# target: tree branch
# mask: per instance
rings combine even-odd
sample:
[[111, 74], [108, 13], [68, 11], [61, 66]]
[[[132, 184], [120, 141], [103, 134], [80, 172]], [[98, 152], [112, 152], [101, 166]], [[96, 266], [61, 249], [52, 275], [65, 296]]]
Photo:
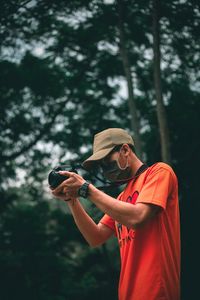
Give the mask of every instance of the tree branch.
[[[1, 163], [3, 160], [4, 162], [9, 160], [13, 160], [15, 159], [32, 148], [42, 137], [46, 135], [46, 134], [52, 126], [53, 125], [56, 118], [62, 111], [63, 109], [63, 102], [62, 102], [59, 107], [54, 113], [52, 119], [46, 124], [45, 125], [42, 129], [35, 137], [35, 139], [28, 144], [21, 148], [20, 150], [13, 153], [9, 155], [2, 155], [1, 154], [0, 159]], [[64, 102], [65, 104], [66, 102], [66, 101]]]

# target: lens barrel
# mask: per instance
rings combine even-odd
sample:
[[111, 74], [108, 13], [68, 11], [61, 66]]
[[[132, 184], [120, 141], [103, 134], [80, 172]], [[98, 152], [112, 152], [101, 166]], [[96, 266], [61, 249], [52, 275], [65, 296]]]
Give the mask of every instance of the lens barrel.
[[77, 173], [77, 171], [70, 166], [66, 165], [61, 165], [63, 166], [58, 166], [54, 168], [53, 169], [49, 174], [48, 177], [48, 182], [51, 188], [55, 189], [57, 187], [65, 180], [68, 178], [66, 175], [62, 175], [57, 172], [62, 171], [66, 171], [73, 172]]

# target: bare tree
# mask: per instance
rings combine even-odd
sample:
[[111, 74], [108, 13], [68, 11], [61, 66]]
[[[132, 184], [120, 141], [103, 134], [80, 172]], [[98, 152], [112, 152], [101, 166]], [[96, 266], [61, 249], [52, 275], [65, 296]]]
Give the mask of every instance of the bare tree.
[[126, 37], [124, 28], [123, 7], [122, 0], [117, 0], [118, 16], [118, 20], [119, 40], [119, 49], [122, 61], [128, 89], [128, 100], [129, 110], [131, 117], [131, 128], [134, 133], [134, 138], [136, 146], [137, 153], [139, 157], [142, 157], [142, 144], [139, 131], [140, 127], [139, 123], [139, 119], [133, 90], [133, 80], [132, 76], [131, 69], [128, 52], [126, 46]]
[[160, 30], [159, 26], [160, 16], [160, 0], [153, 0], [153, 42], [154, 64], [154, 78], [155, 90], [157, 106], [157, 116], [159, 127], [161, 146], [161, 150], [162, 160], [167, 163], [171, 164], [170, 142], [168, 125], [166, 112], [163, 100], [161, 80], [161, 70], [160, 63], [161, 59], [160, 48]]

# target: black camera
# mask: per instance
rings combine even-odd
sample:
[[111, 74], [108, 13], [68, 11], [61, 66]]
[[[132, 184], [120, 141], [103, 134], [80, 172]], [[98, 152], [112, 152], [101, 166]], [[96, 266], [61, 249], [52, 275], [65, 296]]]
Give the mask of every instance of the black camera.
[[51, 188], [55, 189], [58, 186], [65, 180], [69, 177], [68, 176], [59, 174], [58, 172], [61, 171], [65, 171], [78, 173], [76, 169], [71, 166], [67, 165], [62, 165], [54, 168], [53, 169], [49, 174], [48, 177], [48, 182]]

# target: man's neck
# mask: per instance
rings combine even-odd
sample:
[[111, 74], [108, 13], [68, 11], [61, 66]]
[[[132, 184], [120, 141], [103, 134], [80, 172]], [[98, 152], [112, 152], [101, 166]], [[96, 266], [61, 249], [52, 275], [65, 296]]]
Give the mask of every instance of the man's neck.
[[131, 168], [132, 172], [131, 176], [135, 176], [135, 175], [138, 170], [143, 164], [143, 162], [134, 155], [134, 157], [131, 164]]

